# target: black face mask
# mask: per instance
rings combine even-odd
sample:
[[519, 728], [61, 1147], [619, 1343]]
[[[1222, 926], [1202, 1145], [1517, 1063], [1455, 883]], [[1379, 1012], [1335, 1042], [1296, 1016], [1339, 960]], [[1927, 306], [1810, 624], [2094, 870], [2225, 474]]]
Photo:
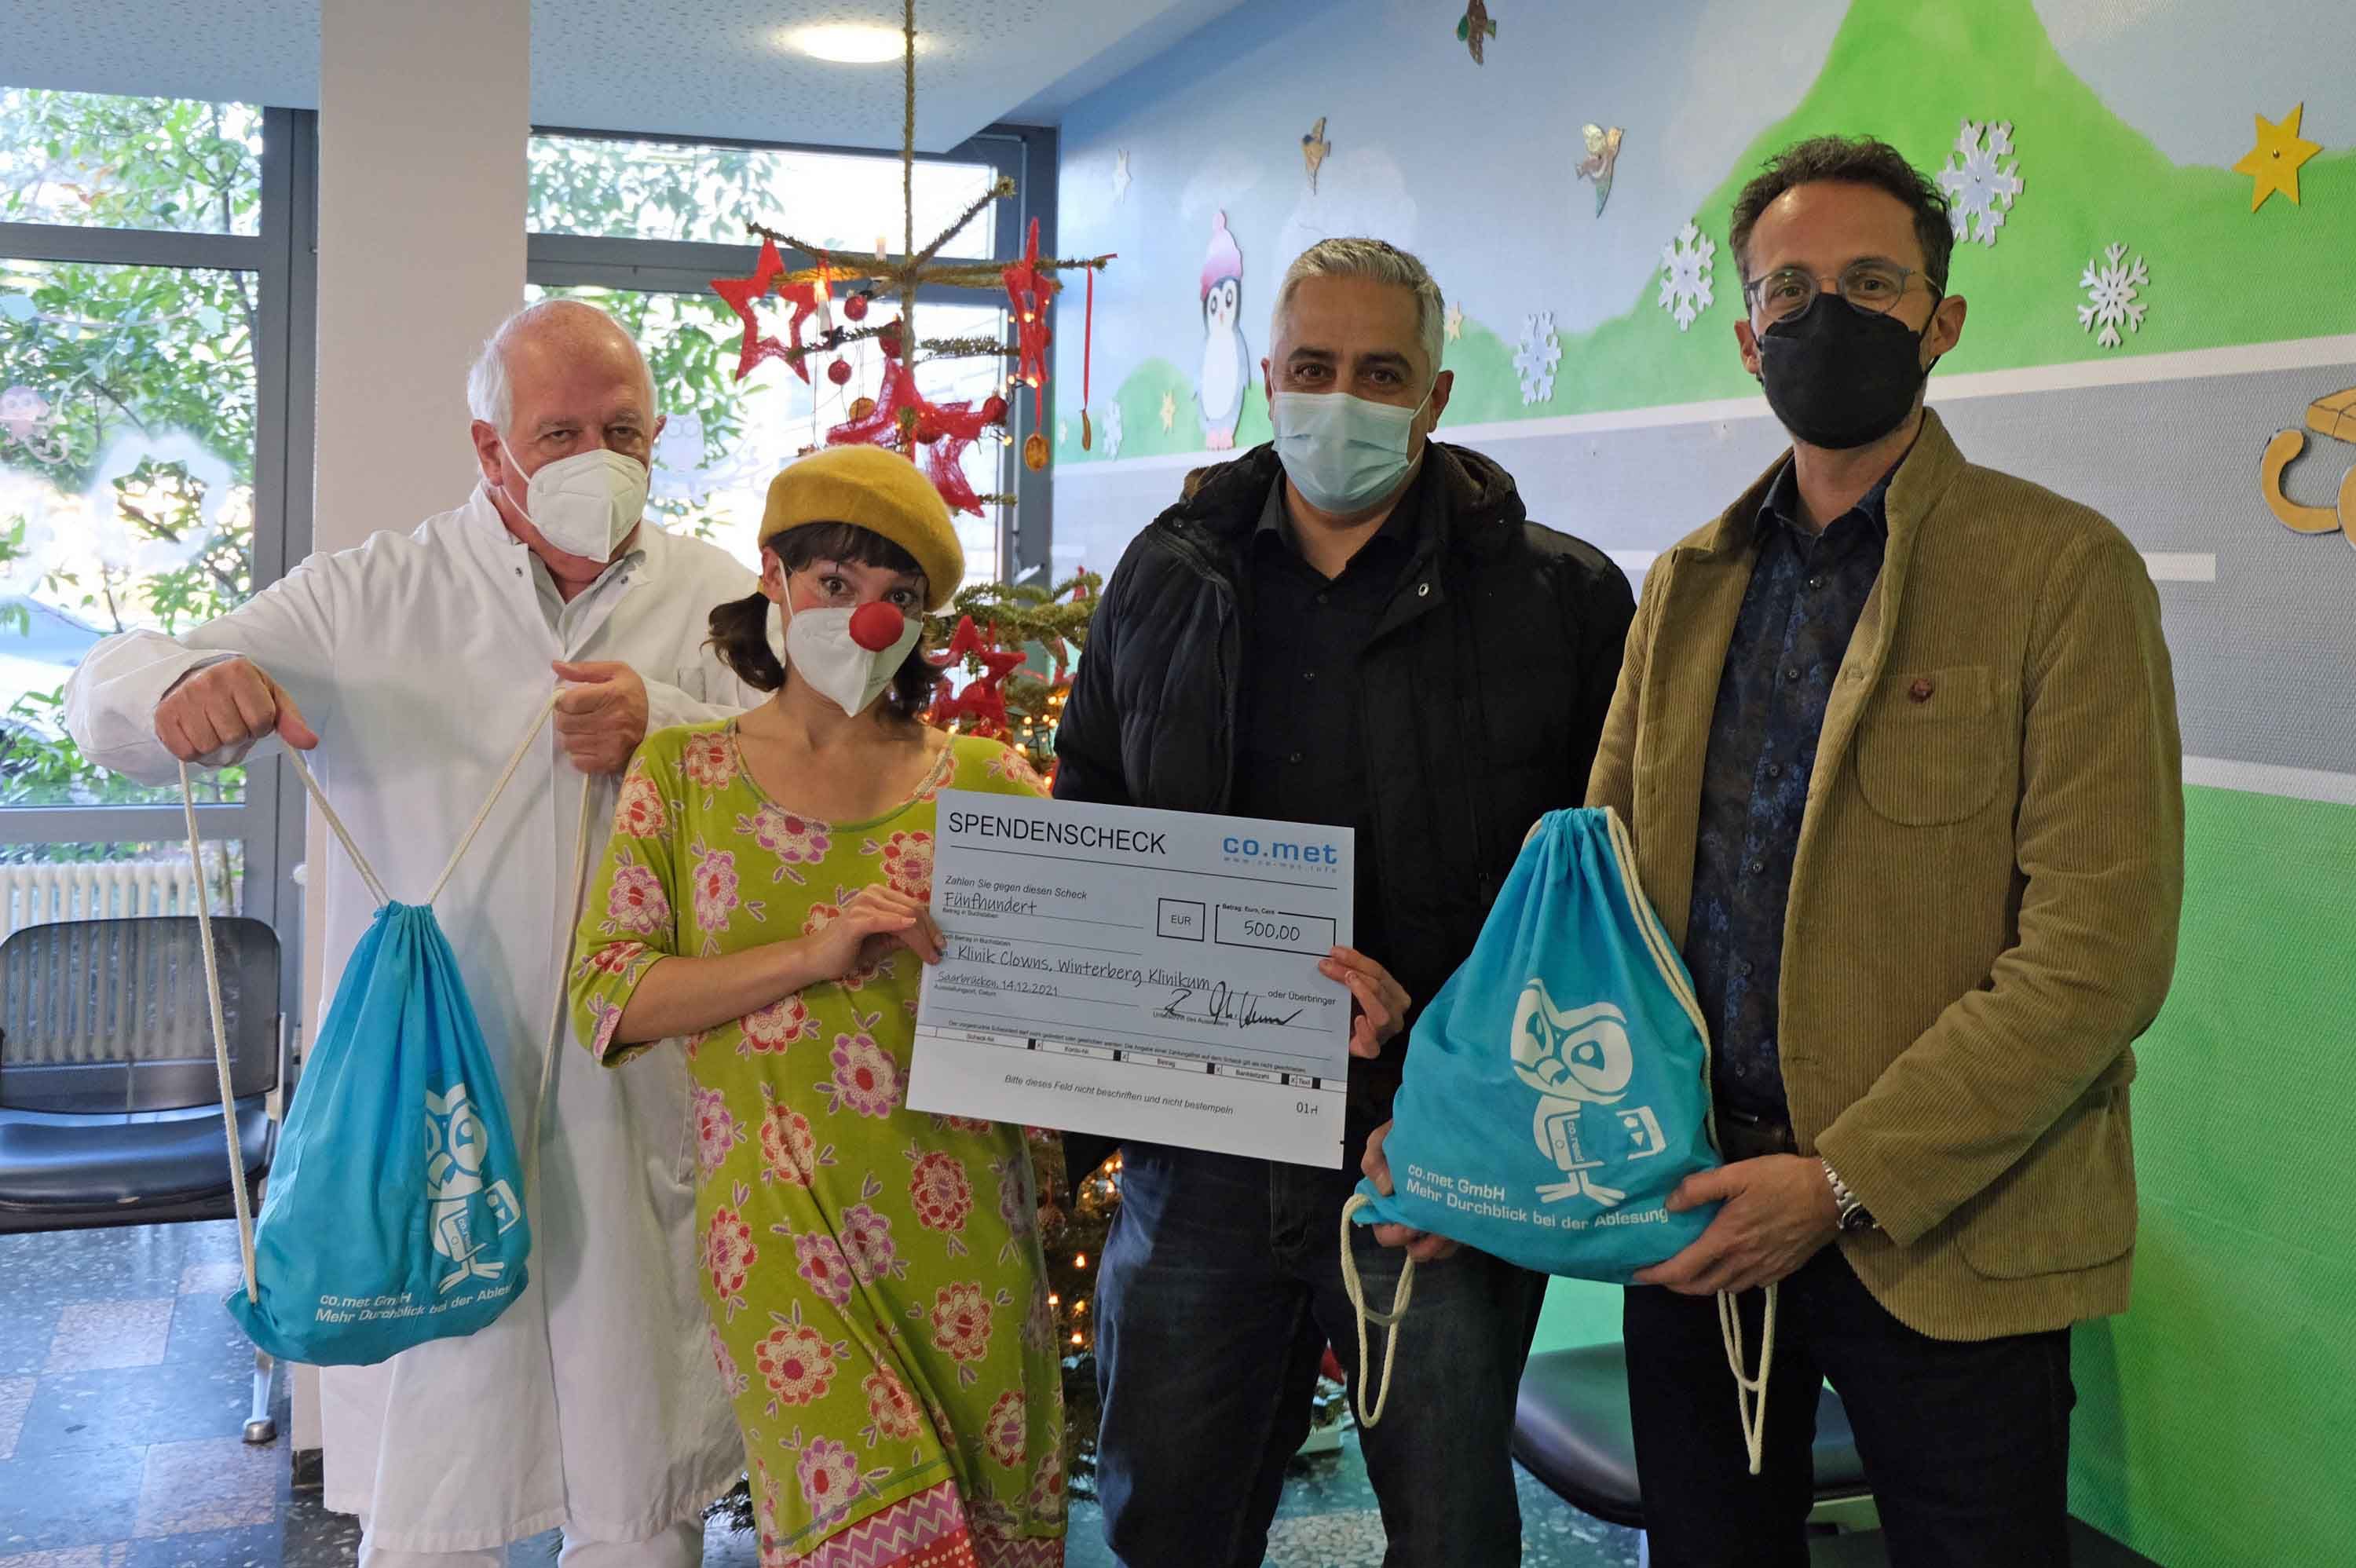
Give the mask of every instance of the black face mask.
[[1920, 357], [1922, 338], [1894, 315], [1861, 311], [1837, 297], [1820, 298], [1799, 316], [1774, 324], [1756, 337], [1766, 398], [1776, 417], [1795, 439], [1821, 449], [1844, 450], [1870, 444], [1898, 428], [1907, 418], [1928, 373]]

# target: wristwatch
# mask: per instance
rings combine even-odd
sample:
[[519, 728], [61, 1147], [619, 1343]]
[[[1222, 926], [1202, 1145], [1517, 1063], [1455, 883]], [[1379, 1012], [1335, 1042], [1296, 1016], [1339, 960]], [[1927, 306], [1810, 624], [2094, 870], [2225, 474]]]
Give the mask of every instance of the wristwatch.
[[1839, 1229], [1845, 1232], [1859, 1232], [1878, 1227], [1878, 1221], [1860, 1198], [1847, 1186], [1828, 1161], [1820, 1158], [1820, 1163], [1835, 1198], [1839, 1216]]

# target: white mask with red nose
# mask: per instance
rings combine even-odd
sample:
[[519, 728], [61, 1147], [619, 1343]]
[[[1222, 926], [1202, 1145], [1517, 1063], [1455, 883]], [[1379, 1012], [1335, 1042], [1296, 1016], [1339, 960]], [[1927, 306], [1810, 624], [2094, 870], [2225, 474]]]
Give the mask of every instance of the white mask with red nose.
[[894, 605], [879, 601], [854, 608], [813, 608], [788, 612], [783, 637], [783, 656], [795, 674], [819, 694], [854, 717], [867, 709], [887, 688], [923, 633], [920, 619], [906, 616]]

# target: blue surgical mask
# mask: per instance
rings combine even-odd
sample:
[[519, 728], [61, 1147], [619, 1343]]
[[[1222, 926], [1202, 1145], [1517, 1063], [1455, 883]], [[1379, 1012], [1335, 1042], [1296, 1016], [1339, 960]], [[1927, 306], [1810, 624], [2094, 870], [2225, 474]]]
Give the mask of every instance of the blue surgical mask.
[[1429, 389], [1423, 401], [1410, 409], [1373, 401], [1344, 393], [1276, 392], [1269, 402], [1276, 448], [1286, 475], [1308, 502], [1323, 512], [1344, 514], [1366, 508], [1395, 488], [1408, 471], [1412, 427], [1430, 398]]

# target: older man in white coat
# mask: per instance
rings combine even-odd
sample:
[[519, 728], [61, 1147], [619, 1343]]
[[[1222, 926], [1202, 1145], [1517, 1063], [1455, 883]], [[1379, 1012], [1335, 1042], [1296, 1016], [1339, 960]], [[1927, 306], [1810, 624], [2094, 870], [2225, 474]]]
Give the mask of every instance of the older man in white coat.
[[[67, 724], [88, 758], [144, 783], [173, 780], [179, 759], [219, 765], [271, 739], [305, 751], [330, 801], [395, 898], [421, 899], [560, 683], [552, 731], [529, 752], [437, 904], [520, 1130], [539, 1085], [573, 895], [571, 871], [586, 773], [594, 844], [610, 824], [616, 775], [648, 729], [719, 717], [755, 700], [705, 650], [707, 611], [751, 592], [752, 573], [720, 550], [640, 521], [659, 417], [648, 364], [626, 333], [594, 306], [550, 301], [519, 312], [488, 342], [467, 383], [481, 484], [462, 507], [344, 552], [313, 557], [246, 604], [178, 639], [131, 632], [93, 648], [69, 689]], [[423, 1344], [378, 1367], [326, 1369], [321, 1378], [327, 1506], [363, 1520], [362, 1568], [503, 1563], [505, 1543], [561, 1525], [567, 1568], [667, 1568], [701, 1560], [701, 1510], [740, 1474], [742, 1445], [710, 1352], [694, 1270], [692, 1168], [683, 1058], [659, 1072], [600, 1073], [561, 1043], [530, 1211], [537, 1243], [527, 1290], [498, 1321], [473, 1336]], [[326, 994], [374, 913], [369, 891], [339, 849], [311, 884], [326, 892]]]

